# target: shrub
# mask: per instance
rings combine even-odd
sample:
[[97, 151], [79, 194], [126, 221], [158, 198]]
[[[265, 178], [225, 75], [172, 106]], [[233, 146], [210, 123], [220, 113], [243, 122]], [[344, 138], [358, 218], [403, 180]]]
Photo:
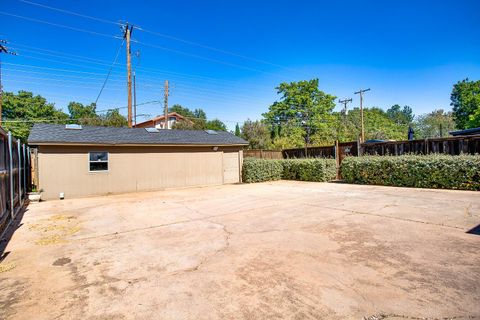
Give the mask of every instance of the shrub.
[[269, 181], [282, 179], [291, 180], [326, 182], [335, 179], [336, 175], [336, 161], [333, 159], [299, 159], [269, 160], [250, 158], [244, 159], [243, 170], [243, 181], [248, 183], [253, 182]]
[[283, 179], [290, 180], [296, 180], [309, 181], [324, 182], [329, 181], [335, 179], [336, 175], [336, 161], [333, 159], [326, 159], [316, 158], [314, 159], [290, 159], [282, 160], [283, 168]]
[[468, 190], [480, 190], [480, 155], [461, 155], [457, 156], [434, 154], [429, 155], [376, 156], [347, 157], [343, 160], [341, 166], [341, 174], [343, 179], [348, 183], [383, 185], [392, 186], [428, 188], [459, 189]]
[[243, 182], [249, 183], [266, 181], [279, 180], [282, 178], [283, 167], [281, 161], [283, 160], [270, 160], [251, 158], [246, 158], [243, 162], [243, 169], [242, 174]]

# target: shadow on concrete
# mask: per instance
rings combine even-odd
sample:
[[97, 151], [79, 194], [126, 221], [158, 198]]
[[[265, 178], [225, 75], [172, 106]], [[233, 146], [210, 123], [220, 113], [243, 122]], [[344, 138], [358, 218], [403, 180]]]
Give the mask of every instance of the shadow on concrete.
[[473, 228], [468, 231], [467, 232], [467, 233], [476, 235], [480, 235], [480, 224], [478, 225], [477, 226]]
[[22, 208], [18, 211], [16, 216], [15, 218], [10, 224], [5, 231], [2, 238], [0, 240], [0, 263], [8, 256], [10, 252], [5, 252], [5, 250], [14, 234], [16, 230], [23, 226], [22, 219], [23, 221], [24, 214], [28, 211], [27, 206], [28, 206], [28, 202], [26, 202]]

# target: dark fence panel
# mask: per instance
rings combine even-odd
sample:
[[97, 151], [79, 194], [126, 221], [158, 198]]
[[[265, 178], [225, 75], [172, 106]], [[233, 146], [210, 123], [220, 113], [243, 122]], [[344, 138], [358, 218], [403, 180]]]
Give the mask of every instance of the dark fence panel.
[[22, 207], [27, 197], [27, 192], [29, 191], [31, 183], [30, 176], [29, 148], [13, 138], [10, 133], [6, 132], [0, 127], [0, 235], [4, 233], [8, 226], [15, 218], [16, 214]]
[[286, 158], [335, 158], [335, 146], [328, 146], [324, 147], [308, 147], [306, 150], [305, 148], [287, 149], [283, 150], [283, 157]]
[[399, 155], [411, 153], [419, 154], [440, 153], [454, 155], [458, 155], [462, 153], [467, 153], [471, 154], [480, 153], [480, 135], [473, 136], [464, 136], [441, 138], [436, 138], [420, 140], [400, 141], [393, 141], [373, 143], [361, 144], [362, 154], [393, 155]]

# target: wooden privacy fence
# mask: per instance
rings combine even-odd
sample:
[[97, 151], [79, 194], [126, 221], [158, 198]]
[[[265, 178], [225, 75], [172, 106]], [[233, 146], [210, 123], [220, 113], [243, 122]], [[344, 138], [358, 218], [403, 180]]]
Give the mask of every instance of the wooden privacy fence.
[[435, 138], [419, 140], [401, 141], [392, 141], [375, 143], [363, 144], [361, 146], [361, 154], [396, 155], [400, 155], [410, 153], [420, 154], [439, 153], [454, 155], [458, 155], [462, 153], [471, 154], [480, 153], [480, 135], [475, 135], [471, 136], [461, 136], [442, 138]]
[[390, 141], [371, 143], [363, 143], [361, 144], [357, 141], [345, 142], [341, 142], [331, 146], [285, 149], [281, 151], [263, 150], [244, 150], [244, 157], [253, 157], [266, 159], [313, 158], [337, 158], [337, 153], [339, 165], [346, 156], [360, 156], [365, 154], [374, 155], [400, 155], [413, 153], [418, 154], [440, 153], [454, 155], [458, 155], [462, 153], [469, 154], [480, 154], [480, 135], [474, 135], [470, 136], [461, 136], [441, 138], [434, 138], [418, 140], [400, 141]]
[[263, 159], [283, 159], [282, 151], [280, 150], [263, 150], [257, 149], [259, 150], [244, 150], [242, 155], [246, 158], [247, 157], [251, 157]]
[[313, 158], [336, 158], [337, 150], [338, 147], [338, 154], [340, 161], [347, 156], [358, 156], [358, 141], [353, 141], [351, 142], [342, 142], [332, 146], [314, 147], [303, 148], [287, 149], [283, 150], [283, 157], [287, 159], [292, 158], [306, 158], [304, 157]]
[[25, 145], [20, 143], [20, 141], [13, 138], [10, 132], [6, 133], [0, 126], [0, 234], [4, 233], [10, 223], [15, 219], [16, 215], [23, 206], [30, 186], [30, 149]]

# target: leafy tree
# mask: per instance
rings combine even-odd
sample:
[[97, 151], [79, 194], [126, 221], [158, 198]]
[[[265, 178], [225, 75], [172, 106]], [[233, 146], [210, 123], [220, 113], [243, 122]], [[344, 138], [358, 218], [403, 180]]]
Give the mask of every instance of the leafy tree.
[[197, 119], [202, 119], [206, 120], [207, 117], [205, 111], [202, 109], [198, 108], [193, 111], [193, 116]]
[[124, 116], [120, 114], [119, 109], [113, 109], [109, 111], [105, 114], [101, 116], [100, 117], [101, 121], [101, 125], [105, 126], [118, 127], [123, 127], [128, 125], [128, 120]]
[[416, 138], [420, 138], [422, 139], [426, 138], [441, 137], [448, 136], [448, 132], [455, 129], [455, 124], [452, 112], [446, 112], [442, 109], [438, 109], [424, 115], [418, 116], [414, 123], [415, 134]]
[[469, 120], [468, 125], [469, 128], [473, 128], [480, 127], [480, 107], [478, 107], [474, 112], [474, 113], [469, 116]]
[[189, 109], [178, 104], [174, 104], [171, 108], [170, 106], [169, 112], [175, 112], [185, 117], [190, 118], [195, 118], [195, 114]]
[[270, 133], [268, 126], [260, 121], [253, 121], [249, 119], [244, 122], [241, 128], [241, 137], [249, 142], [249, 149], [267, 149], [271, 146], [271, 142]]
[[56, 109], [53, 103], [48, 103], [45, 98], [39, 95], [34, 96], [32, 92], [24, 91], [18, 91], [18, 93], [6, 92], [3, 95], [3, 102], [2, 117], [4, 120], [3, 124], [6, 130], [11, 131], [14, 137], [21, 139], [23, 141], [27, 140], [31, 128], [34, 122], [59, 123], [66, 123], [69, 117], [65, 113], [58, 109]]
[[476, 110], [480, 107], [480, 80], [476, 81], [470, 81], [467, 77], [467, 79], [457, 82], [453, 87], [451, 95], [451, 104], [450, 104], [453, 108], [453, 112], [457, 128], [462, 129], [470, 128], [474, 126], [476, 122], [471, 122], [470, 116], [473, 115], [475, 119]]
[[207, 121], [205, 124], [205, 129], [219, 131], [227, 131], [227, 127], [226, 126], [223, 122], [218, 119], [214, 119], [210, 121]]
[[76, 102], [70, 102], [67, 107], [70, 114], [70, 119], [80, 119], [97, 118], [98, 116], [96, 113], [96, 106], [93, 102], [89, 105], [83, 105], [82, 103]]
[[294, 122], [288, 122], [282, 125], [282, 134], [277, 136], [273, 138], [272, 145], [273, 149], [281, 149], [296, 148], [305, 147], [305, 131], [303, 127]]
[[290, 132], [292, 126], [303, 131], [305, 143], [310, 143], [310, 137], [315, 134], [322, 125], [326, 123], [325, 117], [331, 113], [335, 106], [335, 96], [327, 94], [320, 90], [318, 86], [318, 79], [314, 79], [288, 83], [281, 83], [277, 88], [277, 93], [281, 95], [280, 100], [275, 102], [269, 107], [269, 111], [263, 114], [267, 122], [272, 125], [272, 131], [274, 138], [281, 137], [285, 137], [288, 133], [282, 132], [285, 127], [290, 127]]
[[[366, 140], [374, 139], [387, 140], [406, 140], [408, 137], [408, 124], [398, 124], [391, 119], [384, 110], [377, 107], [373, 107], [371, 108], [364, 108], [364, 127]], [[348, 139], [357, 140], [361, 132], [361, 117], [359, 108], [355, 108], [349, 112], [347, 118], [347, 129], [350, 134], [348, 135]]]
[[170, 108], [169, 112], [175, 112], [183, 116], [190, 121], [179, 121], [174, 124], [173, 129], [194, 130], [203, 130], [207, 129], [221, 131], [227, 131], [226, 125], [218, 119], [214, 119], [210, 121], [207, 121], [206, 113], [202, 108], [198, 108], [193, 111], [186, 107], [184, 107], [178, 104], [175, 104]]
[[408, 106], [404, 106], [403, 109], [400, 105], [396, 104], [391, 107], [392, 108], [387, 109], [386, 114], [387, 112], [388, 117], [393, 120], [396, 124], [403, 125], [408, 125], [413, 121], [414, 117], [412, 108]]
[[240, 127], [238, 123], [236, 123], [235, 130], [234, 134], [239, 137], [241, 136], [241, 134]]

